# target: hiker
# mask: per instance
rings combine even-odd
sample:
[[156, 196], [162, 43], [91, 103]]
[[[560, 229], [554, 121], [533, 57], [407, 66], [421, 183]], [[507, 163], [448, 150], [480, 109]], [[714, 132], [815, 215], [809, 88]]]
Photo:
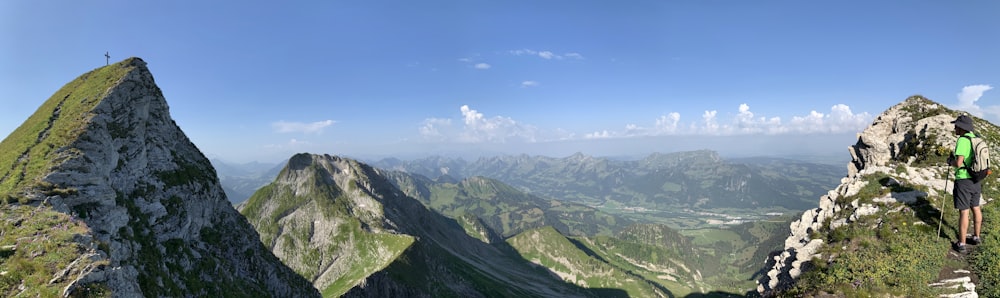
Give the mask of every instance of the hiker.
[[974, 236], [968, 239], [968, 244], [979, 245], [982, 219], [980, 204], [981, 184], [972, 181], [969, 169], [972, 165], [972, 157], [973, 151], [971, 138], [975, 138], [972, 119], [966, 115], [961, 115], [955, 121], [950, 122], [954, 124], [954, 132], [958, 137], [954, 152], [949, 158], [949, 165], [956, 167], [953, 193], [953, 201], [955, 208], [959, 210], [959, 228], [958, 241], [952, 245], [957, 252], [965, 252], [967, 241], [966, 236], [969, 224], [969, 212], [971, 208], [974, 218]]

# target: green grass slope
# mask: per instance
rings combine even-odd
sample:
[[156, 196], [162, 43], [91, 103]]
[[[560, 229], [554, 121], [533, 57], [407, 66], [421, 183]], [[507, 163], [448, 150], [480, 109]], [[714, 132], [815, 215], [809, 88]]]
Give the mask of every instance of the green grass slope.
[[133, 60], [138, 58], [133, 57], [117, 63], [96, 69], [82, 75], [65, 85], [42, 104], [40, 108], [0, 143], [0, 198], [8, 201], [25, 200], [21, 195], [24, 188], [39, 187], [39, 176], [74, 152], [60, 152], [60, 149], [66, 146], [81, 134], [92, 116], [90, 112], [121, 78], [136, 67], [132, 65]]
[[638, 224], [626, 228], [614, 236], [577, 237], [573, 238], [585, 249], [611, 265], [641, 277], [666, 289], [676, 295], [686, 295], [691, 293], [704, 291], [708, 287], [704, 284], [699, 261], [705, 257], [696, 250], [688, 238], [664, 225], [656, 224]]
[[[429, 208], [451, 218], [460, 218], [470, 216], [477, 217], [494, 232], [504, 238], [510, 237], [526, 230], [546, 226], [553, 226], [562, 233], [575, 236], [580, 235], [609, 235], [632, 222], [581, 204], [560, 202], [556, 200], [546, 200], [517, 189], [497, 180], [483, 177], [471, 177], [458, 182], [438, 182], [417, 174], [411, 174], [395, 171], [386, 175], [396, 186], [410, 196], [416, 198]], [[469, 234], [476, 238], [479, 230], [467, 226], [467, 230], [474, 231]], [[473, 221], [464, 220], [459, 223], [470, 223]]]
[[507, 242], [527, 260], [546, 268], [566, 281], [589, 289], [616, 289], [624, 291], [628, 297], [674, 297], [670, 291], [656, 283], [652, 282], [641, 276], [632, 273], [608, 262], [599, 256], [588, 254], [572, 241], [551, 227], [544, 227], [530, 230], [508, 239]]

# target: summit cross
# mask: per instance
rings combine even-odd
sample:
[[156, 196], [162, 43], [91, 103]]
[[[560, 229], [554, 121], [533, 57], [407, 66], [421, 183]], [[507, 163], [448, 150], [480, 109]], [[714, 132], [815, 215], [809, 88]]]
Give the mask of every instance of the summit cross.
[[109, 65], [109, 61], [110, 57], [109, 52], [106, 52], [104, 56], [106, 57], [106, 65]]

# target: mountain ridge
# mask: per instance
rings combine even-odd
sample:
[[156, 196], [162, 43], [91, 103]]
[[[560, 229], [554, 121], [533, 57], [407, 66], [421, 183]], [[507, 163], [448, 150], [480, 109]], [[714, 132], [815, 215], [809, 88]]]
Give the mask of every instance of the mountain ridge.
[[[995, 260], [1000, 254], [997, 243], [985, 243], [968, 255], [952, 252], [949, 243], [957, 237], [949, 232], [957, 233], [956, 215], [949, 203], [949, 181], [953, 175], [945, 162], [957, 139], [950, 123], [962, 112], [949, 109], [922, 96], [915, 95], [891, 107], [877, 117], [858, 137], [857, 143], [849, 148], [852, 161], [848, 165], [848, 175], [841, 180], [841, 184], [821, 197], [818, 208], [809, 209], [790, 225], [791, 234], [785, 241], [784, 250], [769, 256], [767, 262], [769, 270], [758, 280], [758, 293], [767, 296], [795, 296], [824, 294], [874, 296], [882, 295], [971, 297], [1000, 295], [1000, 277]], [[983, 206], [983, 238], [996, 242], [999, 231], [991, 225], [998, 213], [992, 203]], [[996, 145], [1000, 140], [1000, 128], [974, 116], [977, 135]], [[1000, 195], [996, 183], [998, 178], [994, 174], [984, 182], [983, 199], [990, 199]], [[943, 234], [935, 229], [944, 225]], [[991, 162], [997, 162], [997, 156], [991, 156]]]
[[[517, 260], [511, 251], [485, 243], [471, 236], [455, 221], [428, 210], [415, 199], [407, 196], [384, 177], [381, 170], [353, 160], [327, 155], [303, 154], [294, 155], [274, 182], [254, 194], [239, 210], [261, 231], [261, 240], [300, 274], [308, 274], [317, 263], [330, 268], [354, 268], [330, 272], [327, 280], [311, 278], [325, 296], [370, 297], [387, 295], [415, 297], [450, 295], [472, 297], [495, 296], [586, 296], [585, 292], [544, 274]], [[371, 244], [367, 239], [376, 235], [392, 235], [409, 239], [409, 243], [394, 248], [376, 244], [367, 249], [354, 249]], [[377, 257], [358, 255], [367, 251], [385, 251]], [[287, 242], [293, 242], [297, 250], [281, 251]], [[335, 208], [312, 208], [310, 204], [335, 206]], [[320, 258], [308, 263], [304, 258], [313, 255]], [[355, 238], [337, 240], [348, 235]], [[329, 243], [317, 239], [332, 239]], [[412, 275], [413, 271], [427, 274]]]
[[[26, 239], [46, 242], [65, 225], [81, 223], [86, 227], [71, 238], [82, 248], [74, 254], [52, 255], [42, 250], [23, 255], [18, 250], [9, 258], [1, 260], [0, 271], [12, 272], [23, 280], [0, 285], [37, 291], [34, 295], [47, 296], [80, 295], [99, 293], [116, 297], [147, 296], [319, 296], [315, 289], [284, 265], [260, 244], [255, 231], [229, 204], [207, 159], [171, 119], [166, 101], [143, 60], [133, 57], [84, 74], [62, 87], [0, 145], [0, 198], [7, 198], [0, 208], [15, 213], [27, 206], [41, 212], [66, 214], [64, 221], [36, 222], [43, 232]], [[30, 265], [43, 260], [39, 255], [63, 259], [43, 267]], [[48, 284], [31, 284], [48, 273], [57, 276]], [[31, 247], [22, 239], [13, 239], [14, 247]], [[10, 288], [0, 289], [8, 295], [18, 294]], [[14, 222], [10, 228], [16, 228], [24, 223]], [[59, 267], [59, 273], [46, 272]]]

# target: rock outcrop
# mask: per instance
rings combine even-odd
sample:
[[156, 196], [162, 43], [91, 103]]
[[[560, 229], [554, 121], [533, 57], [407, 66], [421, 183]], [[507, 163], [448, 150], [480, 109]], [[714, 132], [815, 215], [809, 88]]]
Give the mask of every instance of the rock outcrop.
[[[891, 212], [905, 211], [905, 204], [911, 204], [921, 199], [932, 200], [937, 209], [945, 205], [941, 196], [931, 194], [950, 193], [948, 182], [950, 175], [949, 168], [943, 161], [953, 148], [956, 138], [952, 132], [953, 126], [950, 122], [959, 114], [920, 96], [913, 96], [889, 109], [877, 117], [871, 125], [858, 135], [858, 142], [849, 148], [852, 159], [848, 166], [848, 173], [839, 186], [820, 198], [818, 208], [807, 210], [790, 225], [791, 235], [786, 239], [784, 250], [767, 260], [767, 273], [758, 280], [758, 292], [765, 295], [790, 288], [814, 259], [822, 256], [818, 251], [827, 244], [825, 239], [813, 239], [819, 230], [829, 231], [844, 225], [855, 224], [860, 218], [878, 213], [883, 208], [895, 208]], [[859, 192], [872, 181], [869, 177], [878, 173], [890, 173], [909, 184], [926, 186], [928, 192], [915, 190], [894, 192], [866, 201], [859, 200]], [[882, 187], [898, 186], [900, 182], [892, 178], [884, 178]]]
[[198, 296], [311, 297], [319, 294], [308, 282], [284, 265], [260, 243], [257, 232], [229, 203], [208, 160], [189, 140], [171, 118], [166, 101], [142, 59], [130, 58], [83, 75], [59, 91], [1, 145], [2, 149], [20, 153], [17, 157], [0, 159], [0, 196], [12, 201], [48, 207], [75, 216], [87, 224], [91, 231], [80, 240], [92, 248], [90, 258], [105, 259], [108, 265], [91, 268], [73, 277], [63, 294], [72, 295], [79, 289], [95, 284], [107, 289], [114, 297]]

